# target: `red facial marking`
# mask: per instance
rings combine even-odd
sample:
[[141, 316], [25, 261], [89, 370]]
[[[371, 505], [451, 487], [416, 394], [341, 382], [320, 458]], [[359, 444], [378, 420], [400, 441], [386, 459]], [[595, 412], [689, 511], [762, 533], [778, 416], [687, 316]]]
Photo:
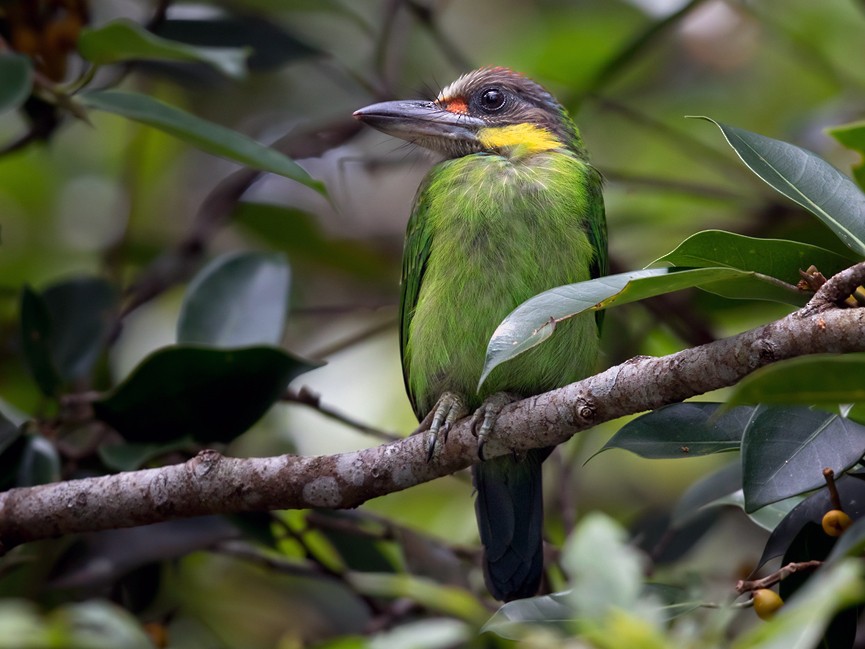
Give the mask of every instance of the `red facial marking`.
[[450, 112], [460, 114], [468, 114], [468, 106], [466, 101], [460, 97], [456, 97], [454, 98], [446, 99], [440, 102], [444, 109]]

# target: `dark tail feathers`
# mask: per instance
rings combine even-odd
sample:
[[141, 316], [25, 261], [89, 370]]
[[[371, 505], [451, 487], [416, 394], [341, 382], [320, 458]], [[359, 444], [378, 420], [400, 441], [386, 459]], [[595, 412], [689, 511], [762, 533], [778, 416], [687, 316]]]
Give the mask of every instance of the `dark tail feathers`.
[[529, 451], [521, 460], [508, 455], [494, 458], [473, 467], [474, 484], [477, 491], [475, 507], [481, 540], [484, 547], [484, 573], [488, 589], [496, 599], [504, 601], [530, 597], [537, 593], [543, 572], [543, 502], [541, 465], [552, 449], [546, 448]]

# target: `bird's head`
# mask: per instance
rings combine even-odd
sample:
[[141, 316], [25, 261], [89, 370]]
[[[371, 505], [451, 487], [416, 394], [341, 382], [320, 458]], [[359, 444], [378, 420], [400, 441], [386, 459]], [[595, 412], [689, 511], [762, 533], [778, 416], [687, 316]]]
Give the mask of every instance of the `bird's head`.
[[520, 157], [554, 149], [569, 150], [581, 155], [583, 151], [579, 133], [565, 110], [554, 97], [535, 82], [505, 67], [480, 68], [464, 75], [443, 89], [434, 101], [407, 100], [377, 103], [355, 111], [354, 117], [383, 132], [440, 153], [450, 159], [476, 153], [492, 153]]

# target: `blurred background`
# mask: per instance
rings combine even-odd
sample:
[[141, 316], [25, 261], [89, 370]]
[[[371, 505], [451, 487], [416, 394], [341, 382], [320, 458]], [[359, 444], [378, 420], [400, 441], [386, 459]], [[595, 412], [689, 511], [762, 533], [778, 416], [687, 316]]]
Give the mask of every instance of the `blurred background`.
[[[717, 228], [752, 236], [789, 238], [838, 250], [839, 242], [814, 219], [770, 190], [742, 165], [711, 124], [685, 117], [701, 115], [811, 149], [846, 172], [857, 159], [823, 132], [826, 127], [861, 119], [865, 105], [865, 3], [857, 0], [688, 0], [472, 0], [242, 0], [209, 3], [112, 1], [0, 3], [7, 46], [26, 53], [26, 35], [15, 40], [9, 27], [22, 4], [44, 13], [37, 31], [43, 45], [50, 25], [71, 21], [68, 47], [55, 46], [53, 63], [43, 55], [42, 73], [62, 84], [74, 84], [88, 68], [75, 51], [75, 24], [101, 25], [123, 16], [160, 35], [192, 44], [249, 48], [248, 75], [230, 79], [201, 64], [153, 62], [101, 67], [87, 86], [140, 91], [276, 147], [291, 156], [327, 187], [327, 198], [284, 177], [254, 173], [189, 146], [165, 133], [104, 112], [42, 114], [34, 107], [0, 114], [0, 335], [3, 344], [0, 394], [8, 412], [38, 413], [41, 401], [18, 358], [14, 334], [21, 285], [40, 287], [82, 273], [108, 277], [132, 296], [156, 276], [158, 288], [131, 308], [109, 353], [108, 372], [117, 381], [151, 351], [172, 341], [185, 285], [199, 265], [227, 250], [285, 251], [292, 269], [291, 307], [284, 346], [298, 354], [328, 362], [295, 382], [318, 393], [325, 406], [379, 430], [406, 435], [416, 424], [403, 389], [396, 329], [399, 271], [405, 225], [418, 184], [435, 158], [351, 120], [354, 109], [390, 98], [431, 97], [462, 73], [482, 65], [506, 65], [540, 82], [569, 109], [605, 182], [612, 272], [643, 268], [697, 231]], [[370, 614], [347, 589], [273, 574], [223, 556], [192, 554], [162, 572], [162, 610], [170, 610], [171, 646], [302, 647], [363, 628]], [[558, 543], [581, 515], [600, 508], [635, 529], [671, 507], [689, 484], [726, 461], [717, 457], [647, 462], [617, 450], [592, 458], [622, 421], [583, 434], [560, 449], [548, 469], [548, 537]], [[729, 300], [694, 290], [610, 310], [606, 319], [600, 370], [639, 354], [662, 355], [744, 330], [789, 312], [784, 305]], [[468, 475], [458, 475], [368, 502], [362, 511], [460, 552], [478, 543]], [[337, 453], [377, 444], [379, 439], [298, 403], [279, 405], [225, 451], [236, 456]], [[763, 534], [737, 510], [729, 510], [716, 534], [689, 548], [681, 564], [714, 562], [724, 584], [759, 556]], [[474, 570], [453, 579], [478, 591], [483, 578]]]

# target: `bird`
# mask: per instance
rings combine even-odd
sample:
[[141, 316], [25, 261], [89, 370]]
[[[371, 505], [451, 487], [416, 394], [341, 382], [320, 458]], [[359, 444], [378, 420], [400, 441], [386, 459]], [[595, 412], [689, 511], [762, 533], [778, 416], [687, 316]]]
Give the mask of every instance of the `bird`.
[[354, 117], [371, 127], [434, 152], [439, 158], [420, 184], [407, 226], [402, 265], [399, 335], [404, 381], [417, 420], [429, 422], [430, 456], [456, 421], [471, 414], [481, 460], [472, 467], [485, 584], [493, 597], [505, 602], [537, 595], [544, 574], [542, 464], [554, 448], [544, 448], [483, 459], [483, 445], [494, 431], [496, 418], [507, 404], [572, 383], [593, 374], [599, 352], [601, 317], [586, 313], [559, 324], [554, 335], [542, 344], [494, 368], [479, 389], [487, 343], [499, 324], [513, 309], [536, 294], [558, 286], [590, 280], [608, 273], [607, 233], [601, 174], [590, 162], [581, 134], [564, 107], [542, 86], [521, 74], [505, 67], [485, 67], [466, 73], [442, 89], [434, 100], [383, 101], [354, 111]]

